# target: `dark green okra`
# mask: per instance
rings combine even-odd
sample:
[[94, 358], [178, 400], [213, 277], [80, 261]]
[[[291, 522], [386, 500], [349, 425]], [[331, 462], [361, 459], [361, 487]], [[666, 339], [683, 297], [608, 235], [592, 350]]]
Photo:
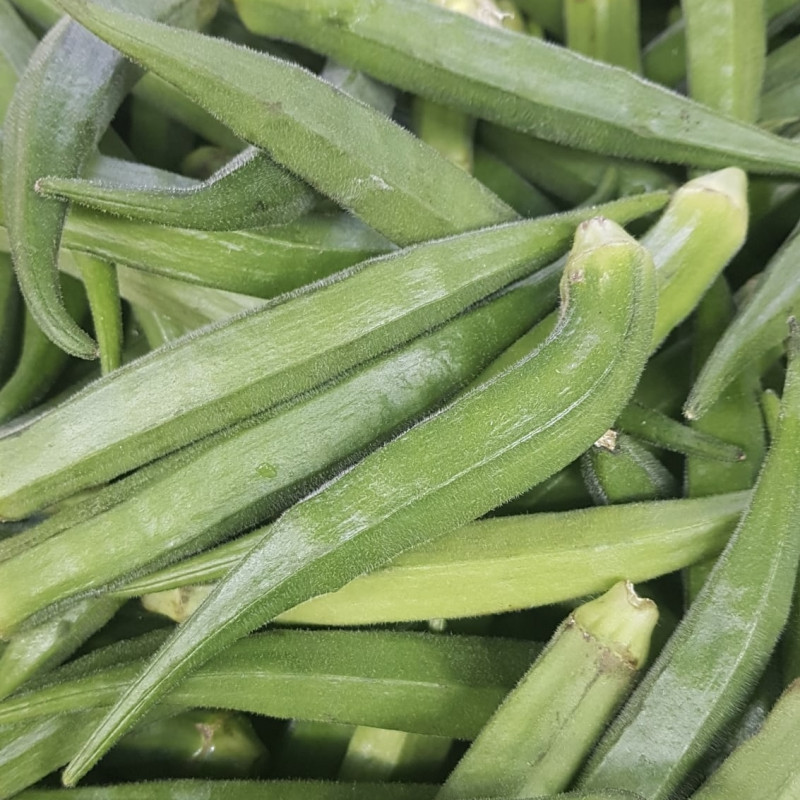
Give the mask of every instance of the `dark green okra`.
[[[52, 603], [164, 565], [209, 546], [275, 516], [350, 460], [454, 393], [520, 335], [554, 304], [558, 275], [551, 290], [534, 280], [419, 339], [283, 412], [256, 419], [221, 435], [215, 443], [199, 442], [197, 458], [167, 457], [185, 461], [138, 491], [96, 515], [0, 563], [0, 631], [12, 631], [20, 621]], [[91, 560], [71, 557], [73, 553], [93, 553]]]
[[164, 225], [201, 230], [237, 230], [291, 222], [309, 210], [316, 199], [315, 193], [303, 182], [275, 164], [266, 153], [255, 148], [247, 148], [209, 179], [191, 187], [148, 189], [124, 186], [124, 175], [117, 185], [57, 177], [43, 177], [36, 182], [36, 189], [43, 195], [79, 203], [93, 209], [129, 218]]
[[[491, 28], [422, 0], [316, 0], [312, 3], [299, 3], [294, 0], [237, 0], [236, 6], [246, 25], [257, 32], [294, 41], [347, 63], [395, 86], [454, 106], [486, 120], [546, 139], [614, 156], [674, 162], [712, 169], [735, 165], [753, 171], [797, 173], [800, 168], [800, 147], [754, 127], [735, 121], [615, 67], [596, 63], [565, 49], [498, 28]], [[521, 80], [519, 76], [547, 74], [547, 81]], [[448, 48], [441, 48], [440, 30], [448, 29]]]
[[153, 23], [145, 19], [92, 4], [66, 1], [61, 5], [78, 20], [113, 45], [177, 87], [224, 122], [246, 141], [266, 149], [271, 157], [394, 242], [403, 245], [517, 219], [515, 212], [478, 182], [380, 113], [294, 64], [214, 38]]
[[[38, 403], [46, 395], [69, 362], [68, 354], [52, 342], [39, 327], [31, 313], [25, 309], [21, 351], [13, 373], [0, 389], [0, 423], [7, 422]], [[88, 316], [88, 303], [83, 286], [71, 277], [65, 275], [60, 278], [64, 306], [74, 318], [81, 320]]]
[[[664, 203], [664, 195], [632, 197], [597, 209], [582, 209], [567, 214], [493, 228], [421, 245], [367, 262], [307, 290], [174, 343], [102, 378], [45, 416], [0, 441], [0, 518], [21, 518], [85, 487], [100, 483], [257, 412], [272, 407], [406, 341], [456, 315], [466, 307], [552, 261], [566, 248], [577, 224], [600, 212], [624, 221], [656, 209]], [[35, 456], [44, 445], [52, 455], [45, 462]]]
[[732, 720], [756, 678], [762, 672], [788, 616], [800, 552], [800, 487], [794, 475], [800, 438], [800, 334], [794, 325], [789, 345], [790, 359], [779, 427], [753, 493], [750, 506], [701, 591], [660, 656], [598, 746], [580, 782], [584, 788], [619, 787], [641, 792], [654, 800], [671, 796], [726, 724]]
[[[64, 785], [74, 784], [108, 748], [170, 688], [225, 645], [310, 597], [337, 589], [359, 575], [375, 569], [410, 547], [435, 539], [490, 510], [571, 462], [605, 430], [631, 395], [649, 354], [656, 306], [654, 269], [649, 254], [614, 223], [600, 217], [582, 224], [561, 282], [562, 317], [552, 336], [538, 351], [418, 424], [285, 513], [165, 645], [86, 742], [63, 774]], [[531, 380], [544, 387], [551, 379], [563, 388], [558, 392], [539, 391], [531, 403]], [[571, 381], [564, 386], [563, 374], [570, 374]]]
[[[123, 98], [139, 76], [140, 70], [81, 26], [65, 17], [53, 27], [36, 49], [35, 55], [16, 87], [5, 124], [5, 155], [2, 161], [4, 210], [15, 268], [26, 304], [44, 333], [69, 354], [91, 359], [98, 355], [95, 343], [67, 312], [62, 299], [58, 280], [57, 255], [67, 207], [63, 201], [39, 197], [34, 190], [35, 180], [44, 175], [78, 176]], [[146, 3], [142, 13], [190, 26], [198, 26], [215, 11], [216, 0], [174, 0], [168, 4]]]
[[[606, 590], [623, 574], [640, 583], [716, 554], [724, 547], [750, 497], [744, 492], [694, 500], [673, 500], [494, 518], [475, 522], [398, 557], [382, 568], [354, 580], [339, 591], [310, 600], [282, 614], [279, 621], [301, 625], [351, 625], [484, 615], [556, 603]], [[187, 599], [174, 590], [192, 584], [206, 584], [224, 577], [247, 553], [263, 534], [253, 533], [165, 569], [138, 579], [117, 591], [120, 596], [136, 596], [149, 592], [170, 592], [161, 607], [174, 596], [179, 602]], [[209, 592], [209, 587], [202, 586], [203, 592], [189, 598], [195, 607]], [[187, 617], [190, 610], [180, 602], [175, 603]], [[534, 571], [539, 579], [529, 580]]]
[[630, 583], [619, 582], [601, 597], [580, 605], [562, 624], [534, 664], [491, 717], [436, 795], [437, 800], [454, 800], [501, 795], [511, 798], [551, 795], [567, 787], [620, 704], [631, 691], [638, 672], [646, 662], [658, 613], [654, 602], [637, 596]]

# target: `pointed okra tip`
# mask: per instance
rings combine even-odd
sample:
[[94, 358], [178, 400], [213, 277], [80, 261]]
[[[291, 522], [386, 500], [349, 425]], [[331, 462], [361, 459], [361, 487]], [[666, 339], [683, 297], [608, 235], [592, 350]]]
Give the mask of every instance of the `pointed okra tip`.
[[574, 239], [573, 252], [577, 252], [615, 244], [626, 244], [633, 241], [629, 234], [618, 224], [602, 216], [597, 216], [583, 222], [578, 226]]
[[658, 608], [652, 600], [638, 596], [631, 581], [622, 581], [616, 584], [603, 595], [577, 608], [573, 614], [574, 620], [583, 631], [631, 663], [634, 668], [641, 666], [647, 658], [653, 631], [658, 620]]

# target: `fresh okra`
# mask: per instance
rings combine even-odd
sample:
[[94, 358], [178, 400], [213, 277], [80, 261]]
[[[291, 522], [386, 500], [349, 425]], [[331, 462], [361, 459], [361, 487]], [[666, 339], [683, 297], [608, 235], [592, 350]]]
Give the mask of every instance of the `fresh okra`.
[[6, 254], [0, 253], [0, 341], [3, 345], [0, 349], [0, 386], [1, 388], [13, 370], [19, 355], [19, 343], [22, 318], [21, 299], [10, 259]]
[[2, 126], [8, 106], [19, 76], [24, 70], [37, 43], [36, 39], [24, 23], [8, 0], [1, 0], [0, 5], [0, 126]]
[[539, 794], [551, 795], [567, 787], [586, 756], [618, 707], [631, 690], [638, 671], [647, 660], [651, 635], [659, 614], [652, 600], [638, 598], [630, 583], [619, 583], [601, 597], [578, 607], [561, 626], [538, 659], [488, 722], [436, 795], [437, 800], [456, 800], [501, 794], [511, 798], [523, 798]]
[[[212, 707], [235, 709], [287, 719], [336, 721], [459, 739], [473, 739], [540, 652], [539, 643], [499, 638], [378, 631], [324, 631], [276, 630], [241, 639], [201, 668], [164, 699], [171, 708]], [[0, 730], [9, 725], [34, 722], [63, 714], [77, 714], [111, 705], [123, 689], [131, 684], [161, 638], [140, 637], [139, 654], [127, 652], [124, 663], [106, 663], [98, 670], [97, 658], [85, 657], [46, 676], [36, 688], [16, 694], [0, 703]]]
[[592, 58], [622, 67], [637, 74], [642, 72], [639, 38], [640, 34], [640, 25], [638, 0], [619, 0], [609, 3], [604, 0], [564, 0], [564, 19], [567, 47]]
[[800, 772], [797, 767], [800, 754], [800, 682], [795, 681], [788, 688], [768, 716], [761, 731], [743, 744], [718, 768], [704, 785], [692, 796], [692, 800], [744, 800], [757, 797], [767, 800], [791, 800], [800, 790]]
[[[649, 353], [656, 304], [654, 268], [647, 252], [614, 223], [599, 217], [581, 225], [561, 282], [562, 318], [551, 336], [537, 352], [420, 423], [284, 514], [265, 536], [172, 637], [90, 737], [62, 775], [65, 785], [73, 784], [171, 686], [228, 643], [310, 597], [337, 589], [359, 575], [382, 565], [406, 549], [442, 535], [488, 511], [571, 462], [606, 429], [632, 393]], [[546, 382], [549, 377], [564, 388], [556, 395], [543, 391], [531, 399], [531, 380]], [[518, 405], [522, 396], [532, 400], [523, 411]], [[564, 386], [564, 373], [574, 379]]]
[[[529, 37], [488, 26], [440, 8], [424, 0], [387, 0], [377, 5], [368, 0], [318, 0], [311, 5], [287, 0], [238, 0], [235, 4], [245, 24], [256, 32], [295, 41], [364, 71], [382, 81], [462, 109], [472, 115], [546, 139], [614, 156], [679, 163], [712, 169], [734, 165], [754, 171], [796, 173], [800, 167], [800, 150], [797, 145], [721, 115], [615, 67], [604, 65]], [[547, 81], [519, 81], [515, 76], [547, 74]], [[448, 30], [448, 47], [440, 47], [439, 30]]]
[[196, 186], [158, 189], [130, 188], [68, 178], [44, 177], [37, 181], [36, 188], [41, 194], [72, 201], [97, 210], [117, 214], [128, 218], [183, 228], [202, 230], [237, 230], [291, 222], [310, 209], [315, 199], [315, 193], [304, 183], [276, 165], [264, 152], [254, 148], [248, 148], [231, 160], [224, 168]]
[[[606, 590], [624, 573], [639, 583], [717, 554], [726, 543], [748, 501], [749, 493], [742, 492], [694, 500], [672, 500], [492, 518], [470, 524], [394, 559], [384, 567], [356, 579], [338, 591], [308, 601], [278, 616], [278, 621], [300, 625], [352, 625], [481, 615], [547, 605]], [[140, 578], [116, 591], [121, 597], [172, 590], [192, 584], [205, 584], [223, 577], [240, 562], [262, 534], [255, 532], [165, 569]]]
[[[346, 460], [425, 412], [458, 389], [520, 335], [550, 307], [550, 294], [534, 283], [520, 287], [458, 319], [282, 413], [254, 420], [221, 435], [215, 446], [200, 445], [198, 456], [149, 484], [122, 502], [0, 563], [0, 631], [12, 631], [20, 621], [52, 603], [166, 563], [204, 548], [276, 515], [319, 484]], [[74, 559], [70, 553], [93, 552], [93, 559]], [[35, 583], [29, 580], [33, 570], [38, 575]], [[119, 530], [127, 531], [124, 537], [114, 535]]]
[[[123, 98], [138, 77], [139, 70], [81, 26], [65, 18], [55, 25], [36, 49], [36, 53], [16, 87], [4, 126], [3, 191], [4, 211], [16, 273], [29, 310], [45, 334], [69, 354], [91, 359], [97, 356], [96, 344], [68, 313], [61, 298], [56, 261], [67, 206], [62, 201], [42, 198], [34, 192], [34, 182], [43, 175], [78, 175]], [[213, 0], [174, 0], [168, 4], [147, 4], [142, 12], [178, 23], [197, 27], [214, 12], [216, 4]], [[54, 130], [62, 133], [54, 138]]]
[[[18, 430], [13, 437], [0, 437], [0, 518], [20, 518], [86, 487], [102, 482], [264, 409], [270, 408], [406, 341], [457, 314], [466, 307], [552, 260], [565, 248], [577, 224], [601, 210], [624, 221], [663, 205], [663, 195], [629, 198], [607, 206], [493, 228], [413, 247], [372, 261], [277, 304], [268, 305], [159, 350], [97, 381], [45, 416]], [[36, 456], [44, 446], [51, 455], [46, 461]]]
[[218, 39], [151, 23], [147, 20], [82, 2], [61, 5], [95, 33], [101, 30], [107, 41], [167, 80], [217, 116], [246, 141], [265, 148], [274, 159], [396, 243], [403, 245], [517, 219], [516, 213], [481, 184], [375, 110], [355, 100], [301, 68], [265, 54], [253, 52]]
[[800, 335], [794, 326], [790, 341], [790, 362], [784, 392], [780, 424], [753, 493], [750, 506], [701, 591], [656, 662], [601, 741], [580, 780], [583, 788], [618, 787], [642, 792], [654, 800], [670, 796], [696, 764], [724, 725], [731, 720], [755, 679], [763, 670], [788, 616], [800, 551], [800, 487], [792, 476], [800, 439]]

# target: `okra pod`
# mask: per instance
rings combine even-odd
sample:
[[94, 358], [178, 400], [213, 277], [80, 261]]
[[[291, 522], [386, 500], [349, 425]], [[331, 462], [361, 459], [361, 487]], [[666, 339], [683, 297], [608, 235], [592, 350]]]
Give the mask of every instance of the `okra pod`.
[[[247, 27], [262, 34], [288, 39], [347, 63], [397, 87], [452, 105], [483, 119], [549, 140], [613, 156], [680, 163], [709, 169], [734, 165], [753, 171], [797, 173], [800, 168], [800, 146], [729, 118], [615, 67], [593, 62], [565, 49], [498, 28], [491, 28], [422, 0], [387, 0], [377, 5], [368, 0], [318, 0], [312, 4], [299, 4], [291, 0], [237, 0], [236, 6]], [[519, 76], [548, 74], [547, 81], [520, 80]], [[441, 47], [439, 31], [448, 30], [448, 47]]]
[[[224, 433], [212, 447], [201, 442], [197, 457], [173, 469], [123, 501], [0, 564], [0, 631], [12, 631], [22, 620], [51, 604], [78, 593], [100, 589], [111, 582], [189, 555], [278, 514], [333, 473], [347, 459], [382, 440], [451, 395], [529, 327], [549, 306], [549, 296], [535, 284], [517, 289], [395, 352], [313, 397], [278, 414], [247, 422], [239, 429]], [[93, 552], [93, 559], [76, 559], [69, 554]], [[29, 581], [33, 570], [38, 575], [35, 582]], [[113, 534], [125, 529], [124, 538]]]
[[[606, 429], [632, 393], [649, 354], [656, 303], [654, 270], [649, 255], [616, 224], [599, 217], [581, 225], [561, 283], [562, 318], [551, 337], [537, 352], [415, 426], [287, 512], [171, 638], [99, 726], [61, 776], [65, 785], [73, 784], [168, 689], [227, 644], [309, 597], [335, 590], [361, 574], [379, 567], [406, 549], [438, 537], [490, 510], [571, 462]], [[520, 397], [530, 398], [530, 381], [546, 386], [552, 379], [558, 390], [536, 392], [536, 398], [520, 410]]]
[[792, 474], [800, 440], [800, 334], [794, 326], [790, 341], [790, 362], [784, 392], [780, 424], [753, 493], [751, 503], [702, 590], [657, 660], [598, 746], [580, 783], [585, 788], [618, 787], [640, 792], [655, 800], [667, 797], [674, 792], [726, 723], [730, 722], [755, 679], [761, 673], [787, 619], [800, 551], [800, 488]]
[[355, 100], [296, 65], [210, 37], [157, 24], [94, 4], [67, 1], [61, 4], [76, 19], [117, 48], [173, 84], [228, 125], [245, 140], [267, 150], [271, 157], [397, 244], [409, 244], [516, 219], [516, 213], [481, 184], [379, 112]]
[[[203, 666], [181, 686], [165, 696], [164, 701], [172, 710], [194, 707], [226, 708], [281, 718], [383, 727], [387, 729], [458, 739], [473, 739], [540, 652], [540, 643], [500, 638], [385, 631], [310, 631], [286, 629], [245, 637]], [[47, 680], [0, 703], [0, 726], [34, 722], [63, 714], [76, 715], [97, 708], [107, 708], [135, 678], [154, 648], [145, 640], [140, 647], [145, 653], [126, 652], [124, 662], [98, 665], [97, 658], [83, 658], [50, 674]]]
[[[606, 590], [623, 574], [640, 583], [717, 554], [724, 547], [749, 499], [749, 493], [742, 492], [694, 500], [671, 500], [492, 518], [476, 522], [399, 556], [384, 567], [354, 580], [337, 592], [309, 600], [277, 617], [282, 622], [301, 625], [353, 625], [483, 615], [552, 604]], [[133, 596], [218, 580], [236, 566], [262, 535], [253, 533], [158, 572], [142, 577], [117, 590], [120, 596]], [[531, 570], [540, 578], [531, 582]]]
[[553, 794], [567, 787], [586, 756], [618, 707], [631, 690], [638, 671], [646, 663], [652, 633], [658, 618], [658, 611], [652, 601], [638, 597], [629, 582], [617, 584], [602, 596], [578, 607], [560, 627], [541, 655], [491, 718], [436, 795], [437, 800], [457, 800], [498, 795], [514, 798]]
[[692, 795], [692, 800], [747, 800], [757, 797], [767, 800], [791, 800], [800, 790], [800, 697], [800, 681], [795, 681], [787, 689], [767, 717], [761, 730], [735, 750], [712, 775], [700, 789]]
[[639, 38], [640, 34], [640, 17], [638, 0], [618, 0], [610, 3], [605, 0], [564, 0], [564, 18], [567, 47], [594, 59], [619, 66], [635, 73], [641, 73], [642, 69]]
[[276, 165], [264, 152], [254, 148], [247, 148], [207, 180], [190, 187], [146, 189], [70, 178], [42, 177], [36, 183], [36, 190], [43, 195], [79, 203], [92, 209], [146, 222], [199, 230], [238, 230], [292, 222], [310, 209], [316, 198], [315, 193], [303, 182]]
[[22, 315], [22, 304], [10, 258], [5, 253], [0, 253], [0, 341], [2, 345], [0, 349], [0, 389], [13, 371], [19, 355], [19, 346], [21, 337]]
[[[421, 245], [372, 261], [288, 299], [235, 318], [155, 352], [104, 377], [41, 418], [18, 430], [12, 437], [0, 437], [0, 518], [21, 518], [85, 487], [100, 483], [257, 412], [270, 408], [410, 339], [557, 257], [566, 247], [576, 225], [600, 211], [626, 220], [662, 205], [663, 195], [631, 198], [597, 209], [583, 209], [563, 215], [503, 226]], [[37, 457], [44, 446], [49, 454], [46, 460]]]
[[0, 5], [0, 127], [2, 127], [11, 98], [19, 76], [24, 70], [37, 43], [36, 39], [19, 16], [9, 0], [1, 0]]
[[718, 398], [726, 386], [750, 364], [781, 343], [786, 335], [785, 319], [800, 299], [800, 283], [796, 279], [797, 258], [800, 253], [800, 236], [796, 229], [790, 238], [770, 261], [753, 295], [730, 324], [705, 363], [685, 403], [684, 414], [688, 419], [700, 418]]
[[[37, 48], [35, 56], [17, 85], [4, 127], [3, 190], [4, 211], [17, 276], [26, 304], [44, 333], [61, 348], [73, 355], [89, 359], [97, 356], [96, 344], [68, 313], [62, 299], [58, 280], [57, 255], [67, 206], [63, 201], [39, 197], [34, 190], [35, 180], [44, 175], [78, 175], [123, 98], [138, 77], [140, 71], [109, 46], [66, 17], [53, 27]], [[179, 24], [198, 26], [215, 11], [215, 0], [174, 0], [168, 4], [146, 4], [142, 12]]]

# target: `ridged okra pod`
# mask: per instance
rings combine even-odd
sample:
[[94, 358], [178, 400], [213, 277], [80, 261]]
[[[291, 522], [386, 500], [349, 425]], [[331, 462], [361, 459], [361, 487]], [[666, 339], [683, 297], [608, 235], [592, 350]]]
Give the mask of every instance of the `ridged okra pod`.
[[[54, 25], [37, 48], [14, 93], [4, 127], [3, 200], [12, 253], [19, 283], [28, 307], [44, 333], [68, 353], [87, 359], [97, 356], [96, 344], [68, 313], [62, 301], [58, 278], [57, 257], [67, 206], [63, 201], [39, 196], [34, 189], [35, 180], [44, 175], [78, 176], [123, 98], [139, 76], [140, 70], [81, 26], [65, 17]], [[147, 3], [141, 12], [178, 24], [198, 26], [214, 12], [215, 0], [175, 0], [165, 4]]]
[[567, 786], [615, 711], [631, 690], [638, 671], [646, 661], [658, 613], [654, 603], [638, 597], [628, 582], [617, 584], [601, 597], [579, 606], [560, 627], [541, 655], [491, 718], [451, 774], [436, 797], [441, 800], [497, 796], [517, 798], [554, 794]]
[[123, 14], [100, 5], [67, 1], [61, 5], [90, 30], [178, 88], [225, 123], [244, 140], [267, 150], [272, 158], [400, 246], [516, 219], [518, 214], [477, 181], [446, 160], [438, 152], [376, 111], [294, 64], [208, 36], [158, 25], [138, 16]]
[[[293, 0], [237, 0], [236, 6], [246, 26], [264, 35], [288, 39], [347, 63], [391, 85], [447, 103], [483, 119], [545, 139], [614, 156], [681, 163], [710, 169], [734, 165], [753, 171], [797, 173], [800, 168], [800, 146], [734, 120], [613, 66], [603, 65], [531, 37], [488, 26], [435, 6], [426, 0], [316, 0], [312, 3]], [[448, 30], [448, 47], [441, 47], [441, 30]], [[536, 75], [548, 75], [548, 80], [536, 80]]]
[[[458, 314], [463, 309], [553, 260], [566, 248], [577, 224], [600, 212], [624, 221], [656, 209], [663, 203], [664, 195], [632, 197], [603, 207], [502, 226], [421, 245], [365, 263], [291, 297], [237, 317], [150, 354], [97, 381], [44, 416], [0, 441], [0, 518], [21, 518], [81, 489], [105, 481], [208, 434], [274, 406], [408, 340]], [[48, 459], [37, 456], [46, 446]]]
[[750, 506], [702, 589], [658, 659], [599, 744], [580, 783], [585, 788], [618, 787], [640, 792], [655, 800], [671, 796], [727, 723], [732, 721], [755, 680], [763, 670], [788, 617], [800, 551], [800, 486], [793, 475], [800, 443], [800, 335], [794, 327], [790, 342], [790, 362], [784, 392], [780, 425], [752, 495]]
[[[561, 283], [562, 299], [561, 321], [541, 349], [421, 422], [287, 512], [171, 638], [86, 743], [62, 777], [66, 785], [72, 784], [168, 689], [227, 644], [309, 597], [335, 590], [357, 576], [381, 566], [406, 549], [442, 535], [475, 518], [567, 465], [605, 430], [632, 393], [649, 354], [655, 310], [655, 277], [650, 256], [616, 224], [598, 217], [581, 225]], [[540, 390], [531, 392], [532, 381]]]
[[800, 794], [800, 693], [800, 681], [795, 681], [790, 685], [766, 718], [762, 729], [733, 752], [693, 796], [690, 800], [750, 800], [757, 797], [763, 800], [791, 800]]
[[[483, 615], [551, 604], [606, 590], [624, 573], [635, 581], [649, 580], [721, 552], [749, 499], [749, 493], [742, 492], [694, 500], [672, 500], [490, 518], [477, 521], [395, 558], [384, 567], [355, 579], [337, 592], [314, 598], [282, 614], [277, 620], [297, 625], [354, 625]], [[256, 531], [161, 571], [144, 576], [117, 590], [120, 596], [135, 596], [150, 592], [161, 592], [160, 613], [182, 613], [181, 622], [208, 593], [211, 586], [194, 587], [197, 591], [179, 595], [179, 587], [219, 580], [238, 564], [264, 533]], [[529, 580], [534, 570], [538, 580]]]
[[[50, 604], [85, 591], [97, 590], [115, 580], [161, 566], [220, 541], [275, 516], [355, 457], [450, 396], [522, 333], [555, 302], [552, 293], [535, 283], [520, 287], [424, 336], [306, 400], [270, 417], [252, 420], [219, 436], [215, 443], [198, 442], [196, 458], [182, 459], [180, 452], [169, 458], [185, 461], [121, 502], [0, 564], [0, 630], [11, 631], [21, 620]], [[94, 553], [92, 559], [74, 558], [77, 553]], [[123, 538], [114, 534], [119, 530], [127, 531]]]

